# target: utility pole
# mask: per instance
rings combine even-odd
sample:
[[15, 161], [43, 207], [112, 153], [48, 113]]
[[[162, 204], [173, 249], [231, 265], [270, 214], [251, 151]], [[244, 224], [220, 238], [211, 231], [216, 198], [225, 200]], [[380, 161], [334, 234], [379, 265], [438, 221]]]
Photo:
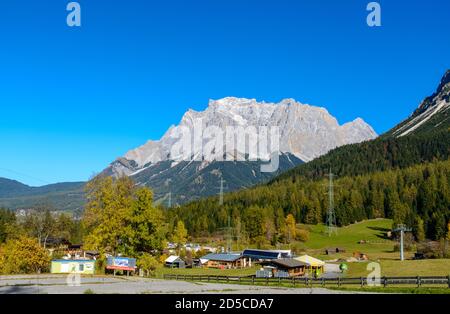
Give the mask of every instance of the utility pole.
[[223, 205], [223, 188], [224, 190], [223, 183], [224, 181], [222, 177], [220, 180], [220, 185], [219, 200], [219, 204], [220, 206]]
[[[167, 192], [164, 197], [160, 198], [154, 202], [154, 205], [157, 206], [163, 204], [167, 204], [168, 208], [171, 208], [172, 206], [172, 194], [171, 192]], [[177, 205], [176, 203], [175, 205]]]
[[408, 228], [403, 224], [399, 224], [396, 229], [393, 230], [397, 232], [399, 231], [400, 233], [400, 260], [403, 261], [404, 261], [404, 233], [406, 232], [410, 232], [411, 230], [412, 229]]
[[333, 179], [335, 176], [332, 172], [330, 167], [328, 176], [329, 178], [328, 190], [329, 202], [329, 206], [327, 214], [327, 230], [328, 236], [330, 236], [334, 233], [337, 233], [336, 220], [336, 218], [334, 206], [334, 186]]
[[227, 253], [230, 253], [232, 249], [232, 234], [231, 223], [231, 219], [229, 215], [228, 218], [227, 235]]
[[231, 217], [232, 216], [228, 215], [227, 224], [227, 226], [219, 229], [223, 232], [223, 237], [226, 242], [225, 246], [227, 247], [225, 249], [226, 253], [230, 253], [232, 249], [233, 235], [233, 229], [231, 226]]

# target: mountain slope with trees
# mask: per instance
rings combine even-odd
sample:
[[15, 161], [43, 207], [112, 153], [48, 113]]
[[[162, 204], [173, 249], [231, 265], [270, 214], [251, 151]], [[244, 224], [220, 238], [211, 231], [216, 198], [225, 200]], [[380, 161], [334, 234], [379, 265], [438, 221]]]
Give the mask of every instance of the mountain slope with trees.
[[[308, 163], [292, 169], [273, 179], [272, 182], [293, 179], [298, 176], [302, 176], [313, 179], [322, 178], [331, 168], [334, 173], [341, 176], [366, 174], [372, 172], [408, 167], [415, 164], [437, 160], [447, 160], [450, 155], [450, 70], [448, 70], [443, 77], [435, 93], [424, 100], [410, 117], [376, 139], [357, 144], [348, 145], [337, 148], [322, 156]], [[407, 125], [411, 133], [401, 135]]]
[[[440, 239], [446, 235], [450, 218], [450, 204], [449, 175], [450, 133], [447, 116], [449, 112], [450, 71], [447, 71], [435, 93], [425, 99], [416, 111], [406, 120], [379, 138], [362, 143], [342, 146], [308, 163], [299, 166], [273, 179], [269, 184], [225, 195], [223, 205], [218, 205], [218, 197], [198, 201], [170, 210], [173, 220], [182, 219], [192, 234], [210, 234], [225, 227], [229, 216], [238, 235], [258, 243], [275, 243], [283, 239], [284, 227], [284, 217], [289, 214], [293, 215], [297, 222], [312, 224], [325, 222], [328, 203], [326, 192], [326, 175], [330, 169], [337, 174], [335, 200], [337, 223], [342, 226], [365, 219], [386, 217], [394, 219], [394, 224], [403, 223], [413, 227], [416, 238]], [[410, 131], [407, 135], [397, 134], [400, 129], [404, 131], [407, 124]]]

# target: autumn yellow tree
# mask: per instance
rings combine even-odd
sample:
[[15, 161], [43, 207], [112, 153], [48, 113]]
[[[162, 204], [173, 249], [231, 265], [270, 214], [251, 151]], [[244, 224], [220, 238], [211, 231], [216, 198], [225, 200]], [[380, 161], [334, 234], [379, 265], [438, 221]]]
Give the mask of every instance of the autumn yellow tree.
[[290, 243], [296, 236], [296, 222], [294, 217], [292, 214], [288, 214], [285, 220], [286, 227], [285, 230], [285, 237], [288, 243]]
[[83, 225], [87, 233], [85, 240], [86, 248], [99, 251], [101, 254], [108, 253], [114, 254], [121, 253], [133, 256], [137, 256], [145, 252], [162, 249], [166, 235], [164, 217], [161, 210], [153, 206], [153, 194], [148, 188], [144, 187], [137, 188], [132, 180], [128, 177], [123, 177], [116, 179], [109, 177], [96, 177], [87, 184], [86, 191], [88, 201], [86, 207], [83, 219]]
[[450, 220], [447, 225], [447, 232], [446, 239], [449, 240], [450, 240]]
[[109, 252], [115, 254], [122, 249], [122, 238], [127, 237], [126, 218], [131, 211], [132, 203], [132, 194], [134, 183], [127, 177], [122, 177], [116, 180], [111, 177], [96, 177], [87, 184], [86, 191], [88, 201], [85, 210], [83, 221], [84, 226], [87, 232], [85, 239], [85, 245], [87, 249], [97, 250], [101, 253]]
[[173, 237], [172, 237], [174, 242], [177, 243], [178, 248], [179, 248], [184, 244], [186, 243], [188, 234], [184, 224], [183, 221], [180, 220], [178, 221], [173, 233]]
[[20, 238], [8, 240], [0, 249], [0, 273], [9, 274], [20, 274], [44, 272], [48, 270], [50, 263], [50, 257], [48, 251], [40, 246], [37, 240], [26, 236], [20, 236]]

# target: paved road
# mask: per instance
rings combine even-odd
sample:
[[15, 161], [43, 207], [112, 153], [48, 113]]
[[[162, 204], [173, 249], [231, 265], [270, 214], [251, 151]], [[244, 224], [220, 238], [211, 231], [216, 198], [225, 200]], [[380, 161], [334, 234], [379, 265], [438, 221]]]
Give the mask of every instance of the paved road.
[[156, 294], [164, 293], [173, 294], [181, 294], [185, 293], [200, 294], [228, 293], [271, 294], [317, 294], [346, 293], [341, 291], [337, 291], [320, 288], [285, 288], [244, 285], [221, 284], [213, 283], [197, 283], [180, 281], [168, 280], [147, 279], [136, 277], [82, 277], [80, 286], [70, 286], [67, 282], [67, 276], [55, 275], [18, 275], [14, 276], [0, 276], [0, 294], [81, 294], [90, 288], [94, 293], [105, 294], [110, 294], [114, 293], [125, 294], [139, 294], [143, 293]]

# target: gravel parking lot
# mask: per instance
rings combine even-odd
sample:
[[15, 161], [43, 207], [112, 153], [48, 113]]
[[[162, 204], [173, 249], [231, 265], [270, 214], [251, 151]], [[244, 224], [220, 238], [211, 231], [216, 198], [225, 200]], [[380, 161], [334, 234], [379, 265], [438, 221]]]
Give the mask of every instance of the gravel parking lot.
[[344, 293], [346, 292], [330, 290], [322, 288], [285, 288], [243, 285], [208, 283], [201, 283], [167, 280], [150, 279], [135, 277], [81, 277], [81, 281], [80, 285], [73, 285], [73, 281], [67, 281], [67, 276], [55, 275], [17, 275], [15, 276], [0, 276], [0, 294], [81, 294], [88, 290], [92, 291], [99, 294], [140, 294], [144, 293], [153, 294], [181, 294], [185, 293], [198, 294], [234, 293], [245, 294], [317, 294]]

